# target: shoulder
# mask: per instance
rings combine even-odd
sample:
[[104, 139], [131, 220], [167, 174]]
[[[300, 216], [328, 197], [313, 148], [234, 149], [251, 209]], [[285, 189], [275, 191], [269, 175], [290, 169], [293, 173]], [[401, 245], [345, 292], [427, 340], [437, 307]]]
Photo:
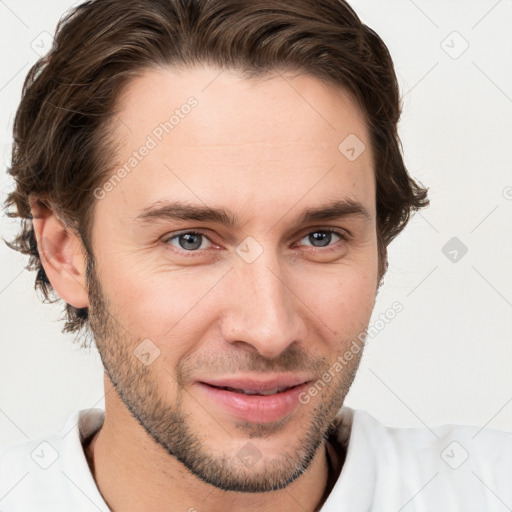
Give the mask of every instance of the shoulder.
[[0, 451], [0, 511], [54, 511], [85, 510], [91, 506], [90, 499], [97, 505], [96, 510], [108, 510], [102, 501], [86, 461], [81, 442], [85, 435], [102, 423], [103, 413], [102, 409], [86, 409], [73, 412], [68, 418], [60, 431], [33, 438]]
[[457, 469], [467, 462], [484, 467], [490, 464], [502, 463], [512, 469], [512, 433], [490, 428], [469, 425], [449, 424], [408, 428], [387, 426], [383, 424], [366, 411], [353, 410], [353, 428], [350, 433], [357, 438], [366, 439], [376, 451], [404, 461], [411, 462], [421, 460], [435, 467], [442, 467], [446, 466], [452, 469]]
[[475, 426], [449, 424], [411, 428], [391, 427], [383, 424], [366, 411], [343, 407], [336, 421], [338, 438], [346, 447], [346, 459], [337, 486], [337, 491], [348, 498], [356, 493], [353, 486], [359, 486], [367, 495], [378, 496], [380, 505], [404, 507], [403, 512], [422, 506], [436, 507], [440, 510], [495, 510], [491, 505], [493, 501], [497, 511], [505, 502], [512, 506], [512, 433]]

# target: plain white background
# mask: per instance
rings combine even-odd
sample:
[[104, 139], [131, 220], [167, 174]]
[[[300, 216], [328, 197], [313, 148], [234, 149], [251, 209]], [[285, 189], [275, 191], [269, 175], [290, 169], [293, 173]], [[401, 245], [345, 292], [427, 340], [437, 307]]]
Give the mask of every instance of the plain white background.
[[[361, 367], [345, 404], [367, 410], [387, 425], [431, 427], [443, 423], [471, 424], [512, 432], [512, 199], [512, 0], [391, 0], [355, 0], [351, 3], [362, 19], [384, 39], [393, 57], [403, 97], [403, 113], [400, 129], [406, 163], [412, 176], [430, 189], [431, 207], [415, 215], [404, 232], [389, 247], [390, 268], [378, 296], [371, 324], [377, 327], [378, 335], [369, 337]], [[77, 408], [104, 407], [103, 372], [98, 353], [80, 350], [71, 336], [61, 334], [63, 304], [42, 304], [33, 289], [35, 274], [23, 269], [28, 259], [0, 243], [0, 337], [0, 449], [38, 435], [59, 429], [68, 415]], [[13, 118], [25, 76], [61, 15], [76, 2], [63, 0], [37, 1], [0, 0], [0, 38], [2, 53], [0, 84], [0, 128], [2, 163], [0, 182], [2, 204], [14, 184], [5, 173], [10, 157]], [[383, 327], [375, 322], [397, 300], [404, 310]], [[4, 216], [0, 219], [0, 235], [10, 241], [18, 224]], [[446, 245], [454, 236], [455, 246]]]

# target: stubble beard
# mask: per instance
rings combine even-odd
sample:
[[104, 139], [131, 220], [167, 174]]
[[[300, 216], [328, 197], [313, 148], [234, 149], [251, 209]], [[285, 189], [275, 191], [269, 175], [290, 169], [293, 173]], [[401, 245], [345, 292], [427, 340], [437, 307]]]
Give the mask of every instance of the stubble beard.
[[[103, 291], [93, 265], [88, 260], [89, 324], [106, 373], [124, 405], [154, 441], [199, 479], [221, 490], [250, 493], [269, 492], [287, 487], [308, 469], [318, 450], [322, 445], [353, 381], [362, 351], [350, 371], [340, 372], [337, 381], [325, 387], [317, 396], [315, 404], [300, 405], [307, 415], [301, 425], [301, 430], [292, 446], [286, 450], [274, 449], [262, 454], [261, 458], [251, 467], [246, 466], [238, 454], [240, 450], [240, 440], [230, 443], [234, 439], [221, 428], [220, 435], [224, 436], [233, 447], [219, 455], [213, 455], [213, 447], [202, 441], [204, 433], [194, 428], [194, 419], [183, 410], [184, 399], [189, 393], [183, 385], [183, 375], [172, 376], [168, 370], [169, 379], [177, 384], [177, 396], [174, 403], [169, 403], [163, 398], [155, 375], [150, 366], [145, 366], [134, 356], [133, 351], [141, 341], [133, 336], [117, 320], [109, 308], [109, 302]], [[240, 423], [234, 426], [252, 439], [271, 438], [273, 432], [285, 427], [286, 422], [269, 424]], [[329, 365], [324, 359], [321, 371], [315, 370], [315, 375], [322, 375]], [[214, 439], [211, 444], [219, 447], [219, 439]]]

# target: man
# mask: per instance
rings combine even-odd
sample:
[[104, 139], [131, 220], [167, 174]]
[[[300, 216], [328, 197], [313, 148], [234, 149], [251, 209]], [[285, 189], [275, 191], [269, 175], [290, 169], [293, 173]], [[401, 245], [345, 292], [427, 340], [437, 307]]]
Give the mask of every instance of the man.
[[[5, 203], [25, 222], [12, 247], [30, 255], [37, 272], [36, 286], [66, 302], [66, 332], [91, 332], [105, 368], [105, 410], [77, 410], [58, 433], [8, 449], [0, 457], [0, 510], [226, 511], [491, 510], [512, 500], [510, 485], [512, 443], [507, 433], [488, 430], [472, 440], [476, 428], [443, 426], [435, 429], [388, 429], [364, 412], [342, 407], [361, 360], [366, 330], [387, 264], [386, 248], [407, 223], [411, 211], [428, 205], [427, 192], [408, 175], [401, 156], [397, 128], [400, 113], [398, 86], [387, 47], [344, 2], [332, 0], [273, 0], [262, 2], [219, 0], [93, 0], [79, 6], [58, 26], [54, 48], [29, 73], [14, 125], [15, 142], [10, 173], [17, 185]], [[470, 459], [457, 471], [440, 456], [446, 446], [460, 463], [462, 448]], [[476, 482], [472, 470], [485, 475], [487, 487]], [[490, 488], [502, 501], [491, 502]]]

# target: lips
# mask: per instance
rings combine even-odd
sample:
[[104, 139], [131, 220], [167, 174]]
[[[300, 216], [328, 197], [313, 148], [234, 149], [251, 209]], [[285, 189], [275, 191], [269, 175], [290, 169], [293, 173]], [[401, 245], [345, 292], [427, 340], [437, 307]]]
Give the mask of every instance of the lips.
[[305, 376], [290, 376], [282, 375], [264, 379], [248, 378], [250, 377], [240, 378], [208, 379], [200, 382], [212, 387], [249, 395], [260, 395], [267, 396], [282, 392], [294, 387], [301, 385], [310, 380]]
[[300, 404], [299, 397], [307, 388], [311, 380], [306, 376], [284, 376], [262, 379], [244, 377], [240, 378], [211, 379], [196, 382], [195, 388], [207, 399], [203, 402], [208, 409], [217, 411], [223, 415], [228, 414], [231, 418], [256, 423], [266, 423], [284, 419], [298, 409]]
[[244, 389], [234, 388], [226, 386], [220, 387], [214, 386], [219, 389], [251, 395], [257, 395], [266, 396], [273, 395], [279, 393], [291, 388], [286, 387], [276, 388], [271, 389], [262, 391], [258, 391], [249, 389]]

